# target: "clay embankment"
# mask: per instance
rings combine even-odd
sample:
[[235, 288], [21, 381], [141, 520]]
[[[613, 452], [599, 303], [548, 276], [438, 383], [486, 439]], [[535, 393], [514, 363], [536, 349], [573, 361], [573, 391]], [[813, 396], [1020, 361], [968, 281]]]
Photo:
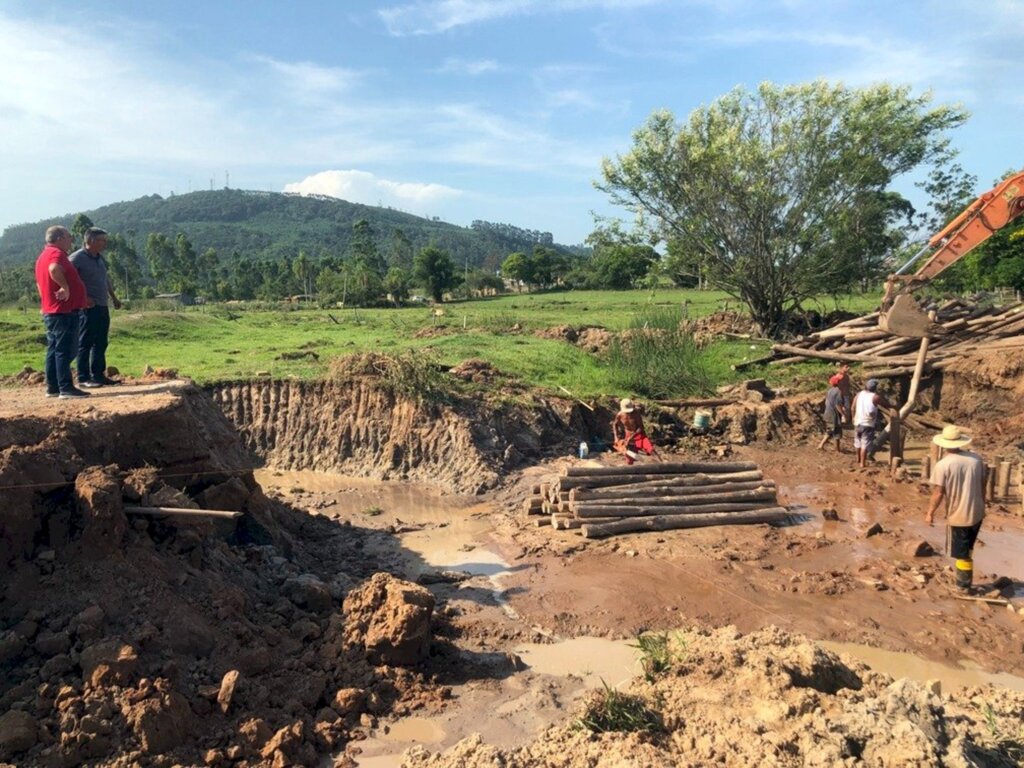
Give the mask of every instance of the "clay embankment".
[[[365, 530], [309, 514], [264, 496], [248, 468], [254, 461], [209, 398], [190, 385], [170, 385], [155, 389], [124, 387], [80, 404], [54, 404], [48, 418], [17, 413], [40, 413], [46, 404], [41, 391], [20, 391], [3, 403], [0, 479], [4, 501], [0, 527], [0, 760], [26, 766], [207, 764], [249, 766], [313, 765], [382, 715], [441, 705], [447, 689], [436, 677], [452, 657], [431, 635], [445, 620], [433, 614], [434, 597], [424, 589], [378, 573], [374, 558], [364, 554]], [[201, 518], [139, 517], [128, 513], [130, 504], [242, 511], [238, 526]], [[433, 655], [430, 672], [414, 667]]]
[[480, 396], [454, 398], [447, 403], [420, 403], [394, 395], [371, 378], [361, 376], [342, 381], [257, 381], [220, 385], [210, 390], [214, 400], [239, 431], [248, 447], [279, 469], [311, 469], [386, 480], [397, 479], [429, 482], [459, 493], [479, 493], [497, 486], [504, 476], [560, 446], [568, 453], [578, 433], [607, 429], [611, 414], [592, 415], [580, 406], [530, 395], [524, 405], [489, 404]]

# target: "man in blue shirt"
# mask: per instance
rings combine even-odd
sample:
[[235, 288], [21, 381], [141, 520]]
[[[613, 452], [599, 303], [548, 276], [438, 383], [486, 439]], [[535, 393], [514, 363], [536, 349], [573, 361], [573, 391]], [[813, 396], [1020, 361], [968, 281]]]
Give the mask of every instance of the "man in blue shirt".
[[84, 246], [69, 257], [85, 285], [91, 305], [82, 311], [79, 329], [79, 349], [77, 359], [78, 385], [82, 387], [93, 388], [121, 383], [106, 376], [106, 354], [110, 323], [109, 304], [118, 309], [122, 306], [115, 294], [107, 273], [107, 265], [102, 253], [107, 244], [107, 232], [97, 227], [91, 227], [85, 233]]

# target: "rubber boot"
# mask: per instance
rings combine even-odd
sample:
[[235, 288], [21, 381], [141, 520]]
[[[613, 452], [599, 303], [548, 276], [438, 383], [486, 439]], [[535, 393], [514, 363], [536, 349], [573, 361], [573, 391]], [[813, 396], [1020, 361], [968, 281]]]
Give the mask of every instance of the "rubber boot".
[[971, 560], [956, 559], [955, 564], [955, 575], [956, 586], [963, 591], [970, 591], [973, 579], [973, 564]]

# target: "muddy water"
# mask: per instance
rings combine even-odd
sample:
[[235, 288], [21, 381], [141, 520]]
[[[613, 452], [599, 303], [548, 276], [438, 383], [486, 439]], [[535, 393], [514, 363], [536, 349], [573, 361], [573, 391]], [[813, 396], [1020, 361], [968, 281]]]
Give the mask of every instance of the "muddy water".
[[863, 662], [876, 671], [884, 673], [896, 678], [907, 678], [924, 683], [934, 680], [941, 682], [943, 692], [947, 692], [970, 686], [982, 686], [988, 684], [1017, 691], [1024, 691], [1024, 678], [1004, 673], [990, 673], [968, 663], [955, 667], [926, 660], [911, 654], [895, 652], [852, 643], [819, 641], [820, 645], [832, 651]]
[[[411, 717], [379, 725], [369, 739], [353, 745], [352, 756], [361, 768], [390, 768], [401, 765], [401, 753], [416, 744], [435, 750], [444, 750], [473, 733], [480, 733], [485, 742], [504, 748], [524, 743], [552, 724], [564, 721], [573, 703], [588, 690], [605, 684], [622, 685], [639, 673], [637, 654], [630, 641], [613, 641], [591, 637], [582, 637], [549, 644], [529, 644], [508, 649], [522, 659], [524, 670], [508, 677], [474, 681], [453, 687], [453, 703], [440, 715]], [[511, 570], [492, 539], [491, 509], [473, 497], [446, 496], [429, 486], [406, 483], [385, 483], [322, 473], [261, 471], [257, 476], [262, 485], [292, 494], [298, 506], [310, 501], [311, 511], [343, 518], [370, 527], [395, 530], [410, 579], [428, 570], [457, 570], [473, 574], [467, 585], [491, 590], [501, 605], [502, 580]], [[1024, 691], [1024, 678], [926, 661], [920, 657], [834, 641], [823, 645], [891, 675], [923, 681], [940, 680], [944, 691], [987, 683]], [[887, 518], [884, 501], [864, 499], [855, 481], [838, 493], [835, 485], [830, 485], [831, 497], [842, 496], [847, 503], [838, 506], [845, 519], [859, 528]], [[1020, 538], [1019, 532], [983, 531], [986, 559], [1000, 561], [991, 569], [1010, 575], [1024, 574], [1024, 568], [1012, 555]], [[842, 557], [860, 560], [883, 553], [878, 539], [853, 540]], [[795, 483], [779, 487], [794, 502], [808, 502], [826, 491], [824, 486]], [[942, 550], [944, 529], [904, 519], [901, 524]], [[923, 504], [925, 498], [911, 485], [900, 488], [900, 504]], [[810, 527], [828, 532], [830, 525], [814, 514]], [[381, 537], [381, 547], [392, 537]], [[821, 557], [836, 557], [834, 550]]]

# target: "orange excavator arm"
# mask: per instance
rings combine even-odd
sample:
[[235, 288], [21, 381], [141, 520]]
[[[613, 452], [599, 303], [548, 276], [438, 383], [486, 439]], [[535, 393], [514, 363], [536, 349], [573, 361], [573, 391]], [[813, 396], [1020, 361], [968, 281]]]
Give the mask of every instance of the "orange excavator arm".
[[[1008, 178], [991, 190], [982, 194], [941, 231], [933, 236], [925, 247], [887, 280], [879, 324], [885, 330], [896, 335], [922, 337], [928, 334], [930, 323], [908, 293], [928, 282], [1015, 219], [1024, 213], [1024, 171]], [[937, 248], [924, 264], [912, 275], [901, 274], [927, 252]]]

